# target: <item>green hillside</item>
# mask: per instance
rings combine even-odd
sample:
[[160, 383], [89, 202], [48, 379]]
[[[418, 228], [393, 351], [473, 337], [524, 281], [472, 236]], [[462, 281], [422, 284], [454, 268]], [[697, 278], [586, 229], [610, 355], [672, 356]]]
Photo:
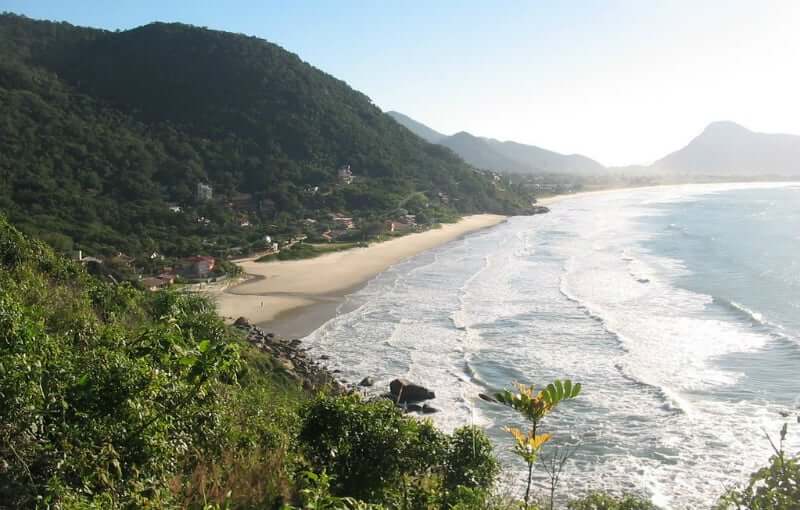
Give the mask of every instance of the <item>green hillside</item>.
[[[156, 23], [123, 32], [103, 31], [0, 14], [0, 207], [17, 225], [63, 250], [82, 249], [100, 254], [122, 251], [137, 257], [154, 251], [174, 255], [221, 252], [226, 248], [255, 244], [265, 235], [297, 231], [300, 218], [324, 218], [328, 212], [343, 212], [362, 220], [386, 218], [409, 193], [422, 192], [429, 199], [415, 204], [430, 220], [471, 212], [523, 213], [530, 200], [494, 183], [489, 175], [471, 168], [446, 148], [425, 143], [374, 106], [370, 99], [277, 46], [257, 38], [177, 24]], [[337, 182], [337, 169], [349, 164], [355, 177], [351, 185]], [[199, 199], [198, 184], [211, 185], [213, 199]]]

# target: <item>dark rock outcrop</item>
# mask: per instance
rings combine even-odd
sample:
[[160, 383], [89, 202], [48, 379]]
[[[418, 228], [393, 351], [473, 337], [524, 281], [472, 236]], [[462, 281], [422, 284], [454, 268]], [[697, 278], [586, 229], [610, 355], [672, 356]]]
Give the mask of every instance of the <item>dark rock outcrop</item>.
[[427, 403], [422, 405], [421, 412], [424, 414], [431, 414], [439, 412], [439, 409], [429, 405]]
[[369, 376], [367, 376], [360, 381], [358, 385], [364, 387], [370, 387], [374, 386], [375, 382], [373, 378]]
[[325, 388], [337, 394], [342, 394], [350, 391], [342, 381], [337, 380], [334, 374], [340, 372], [337, 370], [331, 371], [323, 367], [303, 350], [299, 339], [288, 340], [279, 338], [271, 333], [266, 333], [256, 326], [252, 325], [246, 318], [241, 317], [234, 322], [234, 327], [245, 333], [247, 341], [260, 350], [271, 355], [282, 369], [290, 376], [294, 378], [308, 391], [314, 391]]
[[390, 392], [397, 403], [417, 402], [435, 398], [435, 393], [427, 388], [420, 385], [401, 378], [393, 380], [390, 384]]

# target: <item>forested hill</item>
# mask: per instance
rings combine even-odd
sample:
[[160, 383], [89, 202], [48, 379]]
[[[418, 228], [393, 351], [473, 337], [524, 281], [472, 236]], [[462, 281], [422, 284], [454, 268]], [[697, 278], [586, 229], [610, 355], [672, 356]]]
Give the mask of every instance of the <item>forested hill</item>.
[[[324, 219], [334, 211], [372, 222], [386, 218], [401, 205], [435, 222], [438, 216], [482, 211], [512, 213], [525, 209], [528, 200], [463, 162], [448, 149], [423, 142], [372, 104], [369, 98], [275, 45], [253, 37], [178, 24], [155, 23], [123, 32], [111, 32], [2, 14], [0, 22], [0, 208], [23, 229], [40, 236], [62, 250], [82, 249], [102, 253], [121, 251], [137, 256], [154, 250], [176, 255], [199, 253], [258, 242], [265, 234], [298, 231], [301, 219]], [[355, 177], [350, 184], [337, 182], [337, 170], [347, 164]], [[198, 196], [198, 184], [210, 185], [214, 197]], [[426, 197], [408, 203], [408, 196]]]

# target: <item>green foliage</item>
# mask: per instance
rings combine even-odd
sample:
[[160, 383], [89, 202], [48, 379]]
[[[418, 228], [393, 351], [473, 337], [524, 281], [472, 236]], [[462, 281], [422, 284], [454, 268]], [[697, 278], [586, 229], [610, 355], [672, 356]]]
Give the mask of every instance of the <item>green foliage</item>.
[[489, 440], [480, 429], [469, 427], [458, 429], [450, 436], [437, 431], [429, 421], [419, 421], [406, 417], [388, 400], [365, 402], [357, 395], [336, 398], [321, 397], [311, 402], [305, 411], [299, 438], [310, 461], [332, 475], [333, 494], [349, 495], [368, 501], [399, 500], [399, 507], [413, 501], [443, 505], [458, 487], [487, 489], [492, 487], [499, 470]]
[[618, 497], [603, 493], [593, 493], [583, 498], [570, 501], [566, 507], [570, 510], [657, 510], [657, 507], [648, 501], [632, 495], [626, 495]]
[[[425, 143], [375, 107], [367, 97], [275, 45], [257, 38], [177, 24], [156, 23], [123, 32], [96, 30], [2, 14], [0, 22], [0, 209], [25, 231], [43, 238], [62, 251], [81, 249], [93, 255], [122, 251], [138, 257], [157, 252], [180, 256], [203, 252], [222, 257], [234, 248], [246, 250], [263, 248], [263, 234], [273, 227], [282, 232], [294, 231], [298, 220], [346, 210], [359, 217], [382, 217], [411, 195], [409, 207], [440, 206], [442, 218], [475, 211], [512, 212], [528, 205], [523, 195], [497, 190], [489, 176], [470, 167], [447, 149]], [[342, 164], [350, 164], [357, 178], [351, 185], [340, 185], [336, 172]], [[196, 191], [199, 182], [213, 186], [213, 199], [199, 201]], [[452, 207], [437, 203], [439, 192], [449, 195]], [[305, 193], [306, 186], [320, 187], [320, 193]], [[181, 212], [170, 212], [169, 204], [179, 204]], [[251, 227], [239, 227], [243, 214]]]
[[493, 448], [488, 438], [480, 428], [467, 426], [455, 430], [449, 438], [445, 468], [444, 485], [447, 490], [455, 490], [459, 487], [474, 489], [488, 488], [492, 487], [499, 472], [499, 466], [493, 454]]
[[340, 398], [322, 397], [313, 401], [304, 412], [303, 424], [299, 437], [312, 463], [321, 467], [334, 477], [334, 493], [351, 495], [364, 499], [377, 500], [387, 488], [399, 485], [403, 469], [412, 473], [423, 471], [440, 457], [445, 448], [445, 438], [428, 424], [407, 419], [387, 400], [364, 402], [356, 395]]
[[558, 404], [565, 400], [576, 398], [581, 392], [581, 383], [574, 384], [569, 380], [562, 381], [556, 380], [537, 393], [535, 387], [521, 384], [516, 384], [518, 392], [513, 394], [509, 389], [495, 395], [496, 399], [501, 403], [521, 413], [530, 424], [532, 428], [526, 433], [515, 427], [510, 427], [506, 429], [515, 439], [515, 453], [525, 461], [528, 467], [527, 483], [524, 502], [529, 506], [533, 467], [538, 458], [540, 450], [544, 444], [550, 441], [551, 435], [547, 433], [542, 433], [538, 430], [541, 420], [556, 408]]
[[721, 497], [716, 507], [717, 510], [739, 509], [756, 510], [796, 510], [800, 505], [800, 457], [789, 457], [784, 451], [782, 445], [787, 433], [787, 425], [783, 424], [780, 434], [780, 448], [773, 446], [775, 453], [770, 459], [769, 464], [752, 474], [748, 483], [744, 487], [730, 490]]
[[230, 338], [211, 304], [197, 296], [162, 293], [144, 293], [125, 285], [113, 286], [91, 278], [75, 263], [58, 257], [40, 243], [28, 240], [0, 218], [0, 451], [0, 500], [20, 509], [45, 502], [66, 506], [103, 508], [116, 505], [164, 504], [173, 497], [168, 482], [194, 470], [198, 458], [213, 459], [243, 446], [265, 448], [278, 446], [275, 418], [268, 424], [241, 411], [264, 406], [267, 396], [237, 382], [240, 375], [246, 375], [238, 343]]

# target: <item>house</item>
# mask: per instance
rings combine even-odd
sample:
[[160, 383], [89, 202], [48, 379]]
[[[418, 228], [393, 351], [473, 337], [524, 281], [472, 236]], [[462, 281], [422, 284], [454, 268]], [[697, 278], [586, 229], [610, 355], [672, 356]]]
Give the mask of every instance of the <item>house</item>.
[[116, 263], [122, 265], [131, 267], [136, 259], [121, 252], [119, 252], [113, 256], [111, 260]]
[[176, 276], [174, 273], [170, 272], [164, 272], [158, 275], [159, 279], [168, 283], [168, 284], [172, 284], [175, 282]]
[[338, 170], [338, 179], [340, 183], [347, 184], [351, 184], [353, 180], [353, 175], [349, 165], [345, 165]]
[[304, 190], [304, 193], [309, 195], [313, 195], [317, 194], [319, 190], [319, 186], [305, 186], [303, 192]]
[[355, 228], [355, 224], [352, 217], [346, 217], [338, 213], [330, 214], [331, 219], [339, 228], [343, 228], [346, 230], [351, 230]]
[[413, 230], [416, 224], [405, 223], [397, 221], [386, 221], [386, 230], [391, 233], [407, 233]]
[[405, 214], [397, 220], [401, 223], [402, 223], [413, 226], [416, 225], [416, 215], [409, 214]]
[[185, 259], [188, 274], [195, 276], [200, 277], [205, 277], [215, 268], [215, 258], [210, 256], [195, 256]]
[[198, 201], [208, 201], [212, 200], [213, 196], [213, 188], [209, 185], [202, 183], [197, 183], [196, 192], [196, 197]]
[[145, 289], [152, 291], [156, 291], [160, 289], [164, 288], [170, 285], [172, 281], [158, 277], [148, 277], [140, 280]]
[[238, 211], [247, 210], [251, 207], [253, 200], [252, 194], [244, 193], [237, 192], [232, 195], [227, 203], [228, 207]]
[[104, 262], [100, 259], [95, 257], [88, 256], [84, 256], [82, 250], [78, 250], [76, 257], [76, 260], [84, 265], [92, 263], [95, 264], [101, 264]]
[[169, 209], [172, 213], [180, 213], [182, 212], [182, 208], [180, 206], [176, 205], [171, 205], [170, 204]]

